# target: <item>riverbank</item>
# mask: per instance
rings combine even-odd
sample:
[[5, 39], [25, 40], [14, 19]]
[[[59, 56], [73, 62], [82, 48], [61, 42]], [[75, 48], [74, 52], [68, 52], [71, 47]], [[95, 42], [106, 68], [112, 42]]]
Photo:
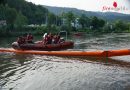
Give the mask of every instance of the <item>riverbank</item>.
[[[26, 33], [30, 33], [36, 36], [43, 35], [45, 34], [43, 33], [49, 32], [47, 33], [51, 32], [52, 34], [56, 34], [60, 32], [61, 31], [59, 27], [49, 27], [51, 28], [43, 27], [33, 27], [25, 28], [26, 27], [12, 30], [5, 30], [7, 29], [0, 30], [1, 34], [0, 32], [0, 37], [9, 37], [7, 36], [13, 37], [20, 36]], [[67, 31], [68, 33], [68, 35], [79, 34], [80, 32], [80, 35], [85, 34], [100, 34], [115, 33], [130, 33], [130, 30], [119, 30], [121, 31], [117, 30], [110, 30], [96, 29], [98, 30], [94, 29], [96, 30], [88, 29], [78, 29], [80, 30], [71, 31]]]

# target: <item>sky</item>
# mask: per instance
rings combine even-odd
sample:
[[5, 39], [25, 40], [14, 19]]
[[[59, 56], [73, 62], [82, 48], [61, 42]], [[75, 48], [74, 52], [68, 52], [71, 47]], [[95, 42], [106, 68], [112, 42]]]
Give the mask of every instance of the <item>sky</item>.
[[[65, 7], [70, 7], [84, 10], [89, 11], [99, 11], [103, 12], [101, 11], [105, 12], [108, 11], [117, 12], [121, 13], [130, 14], [130, 0], [27, 0], [25, 1], [31, 2], [37, 5], [45, 5], [50, 6]], [[115, 7], [113, 5], [113, 2], [117, 2], [117, 8], [121, 10], [108, 10], [109, 6], [111, 8]], [[104, 6], [104, 10], [103, 8]]]

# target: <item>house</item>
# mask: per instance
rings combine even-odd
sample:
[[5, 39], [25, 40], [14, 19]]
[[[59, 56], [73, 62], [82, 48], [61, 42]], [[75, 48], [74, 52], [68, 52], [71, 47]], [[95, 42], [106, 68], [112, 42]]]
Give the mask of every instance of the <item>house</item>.
[[[71, 26], [76, 28], [77, 29], [82, 28], [82, 27], [79, 23], [79, 18], [77, 18], [73, 21], [75, 22], [71, 22]], [[67, 21], [64, 17], [62, 20], [62, 25], [66, 25], [67, 23]]]

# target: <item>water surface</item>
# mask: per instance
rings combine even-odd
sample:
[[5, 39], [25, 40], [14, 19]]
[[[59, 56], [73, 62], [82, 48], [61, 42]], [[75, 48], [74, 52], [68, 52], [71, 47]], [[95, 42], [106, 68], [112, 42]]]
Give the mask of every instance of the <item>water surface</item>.
[[[117, 57], [109, 58], [77, 57], [59, 57], [55, 56], [35, 55], [18, 54], [12, 53], [0, 53], [0, 90], [130, 90], [130, 56]], [[74, 49], [68, 49], [71, 50], [85, 50], [89, 51], [96, 50], [108, 50], [130, 48], [130, 34], [111, 34], [97, 35], [85, 34], [87, 35], [79, 36], [70, 36], [68, 40], [72, 40], [76, 43]], [[0, 47], [5, 48], [10, 48], [11, 46], [11, 42], [15, 41], [16, 40], [15, 36], [14, 38], [0, 38]], [[41, 37], [35, 37], [35, 40], [37, 40]]]

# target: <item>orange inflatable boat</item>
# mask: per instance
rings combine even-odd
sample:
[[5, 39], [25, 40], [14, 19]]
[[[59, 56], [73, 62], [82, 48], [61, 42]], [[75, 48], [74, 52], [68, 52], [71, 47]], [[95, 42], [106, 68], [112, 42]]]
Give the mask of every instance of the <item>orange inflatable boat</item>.
[[28, 50], [20, 50], [10, 49], [0, 48], [0, 52], [11, 52], [25, 54], [35, 54], [44, 55], [48, 55], [63, 56], [79, 56], [94, 57], [108, 57], [117, 56], [130, 55], [130, 49], [115, 50], [101, 51], [42, 51]]

